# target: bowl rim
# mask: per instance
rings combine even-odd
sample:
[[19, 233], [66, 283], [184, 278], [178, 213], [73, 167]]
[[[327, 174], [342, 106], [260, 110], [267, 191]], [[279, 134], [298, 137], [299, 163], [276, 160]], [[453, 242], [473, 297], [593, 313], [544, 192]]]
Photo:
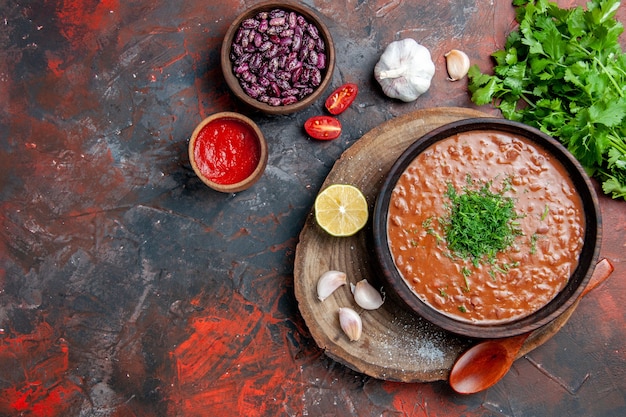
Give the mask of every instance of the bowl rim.
[[[287, 0], [288, 1], [266, 1], [255, 5], [247, 9], [237, 16], [228, 29], [223, 39], [220, 54], [221, 67], [226, 83], [236, 97], [251, 107], [267, 114], [278, 115], [290, 114], [301, 110], [311, 105], [326, 91], [332, 80], [336, 58], [334, 44], [330, 31], [321, 18], [313, 9], [303, 4]], [[230, 50], [233, 39], [243, 20], [253, 16], [262, 11], [268, 11], [278, 8], [296, 11], [304, 16], [310, 22], [315, 24], [324, 40], [327, 54], [326, 67], [323, 71], [323, 76], [320, 84], [315, 91], [303, 99], [289, 105], [279, 106], [271, 106], [247, 95], [232, 72], [232, 63], [230, 59]]]
[[[372, 237], [374, 255], [383, 280], [408, 308], [439, 327], [456, 334], [474, 338], [497, 338], [514, 336], [535, 330], [551, 322], [575, 303], [587, 284], [599, 257], [602, 231], [602, 223], [598, 200], [593, 184], [580, 163], [560, 142], [535, 128], [519, 122], [503, 119], [485, 117], [465, 119], [446, 124], [420, 137], [407, 148], [396, 160], [386, 176], [376, 199], [372, 219]], [[553, 299], [540, 309], [522, 318], [501, 323], [473, 323], [454, 319], [422, 301], [410, 288], [396, 268], [387, 241], [387, 214], [393, 188], [408, 165], [417, 155], [436, 142], [458, 133], [467, 132], [473, 130], [493, 130], [520, 135], [541, 147], [558, 159], [569, 174], [582, 200], [585, 220], [585, 236], [577, 267], [568, 280], [567, 284]]]
[[[202, 120], [196, 127], [190, 137], [188, 148], [189, 161], [194, 171], [200, 180], [208, 186], [217, 191], [228, 193], [233, 193], [245, 190], [250, 187], [261, 178], [265, 170], [268, 159], [268, 147], [267, 142], [262, 132], [256, 123], [246, 116], [235, 112], [226, 111], [212, 114]], [[259, 160], [253, 172], [246, 178], [236, 183], [228, 184], [222, 184], [212, 181], [202, 174], [196, 162], [194, 153], [196, 141], [199, 133], [206, 125], [216, 120], [235, 120], [247, 126], [253, 130], [260, 148]]]

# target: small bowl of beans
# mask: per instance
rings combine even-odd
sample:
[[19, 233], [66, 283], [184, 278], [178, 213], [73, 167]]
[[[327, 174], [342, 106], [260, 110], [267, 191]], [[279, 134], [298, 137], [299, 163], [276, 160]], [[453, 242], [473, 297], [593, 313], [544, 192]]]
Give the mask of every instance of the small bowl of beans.
[[330, 83], [335, 63], [334, 45], [329, 30], [315, 12], [307, 7], [296, 3], [272, 1], [259, 4], [245, 11], [236, 18], [227, 31], [222, 44], [221, 53], [221, 64], [226, 82], [235, 96], [253, 108], [268, 114], [287, 114], [299, 111], [309, 106], [322, 95]]

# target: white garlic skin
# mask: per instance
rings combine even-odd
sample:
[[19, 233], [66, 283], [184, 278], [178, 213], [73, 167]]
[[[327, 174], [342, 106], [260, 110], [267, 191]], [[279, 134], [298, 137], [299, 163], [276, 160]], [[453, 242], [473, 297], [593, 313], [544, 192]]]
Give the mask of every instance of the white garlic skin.
[[360, 339], [362, 332], [362, 322], [361, 318], [357, 312], [350, 308], [344, 307], [338, 309], [340, 325], [343, 331], [349, 339], [351, 341], [356, 341]]
[[327, 298], [336, 290], [347, 282], [345, 273], [341, 271], [331, 270], [322, 274], [318, 280], [317, 285], [317, 295], [319, 300], [323, 301]]
[[351, 290], [353, 294], [355, 302], [362, 308], [368, 310], [373, 310], [377, 309], [383, 305], [384, 300], [380, 292], [373, 287], [366, 279], [364, 279], [354, 284], [356, 285], [351, 285]]
[[449, 75], [448, 80], [451, 81], [457, 81], [463, 78], [468, 73], [470, 66], [470, 60], [468, 56], [462, 51], [456, 49], [452, 49], [444, 55], [446, 59], [446, 63], [448, 75]]
[[402, 40], [391, 42], [384, 51], [374, 69], [374, 74], [384, 93], [389, 97], [399, 99], [407, 103], [415, 100], [429, 89], [435, 72], [435, 65], [427, 48], [417, 43], [414, 39], [407, 38]]

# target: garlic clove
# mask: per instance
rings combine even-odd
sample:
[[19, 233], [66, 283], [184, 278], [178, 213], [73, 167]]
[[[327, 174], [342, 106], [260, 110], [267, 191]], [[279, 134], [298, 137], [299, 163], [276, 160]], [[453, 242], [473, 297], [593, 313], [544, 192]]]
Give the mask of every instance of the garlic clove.
[[341, 286], [346, 284], [346, 274], [343, 272], [334, 270], [330, 270], [322, 274], [318, 280], [317, 285], [317, 295], [319, 300], [323, 301], [333, 293], [337, 289]]
[[356, 341], [360, 339], [362, 332], [362, 322], [361, 318], [357, 312], [350, 308], [344, 307], [338, 309], [340, 325], [345, 334], [347, 335], [350, 341]]
[[452, 81], [456, 81], [462, 79], [468, 73], [470, 66], [470, 62], [469, 58], [465, 53], [457, 49], [453, 49], [445, 54], [447, 69], [449, 75], [448, 80]]
[[350, 286], [356, 303], [362, 308], [368, 310], [374, 310], [379, 308], [383, 304], [384, 300], [382, 296], [379, 291], [374, 288], [366, 279], [363, 279], [355, 284]]

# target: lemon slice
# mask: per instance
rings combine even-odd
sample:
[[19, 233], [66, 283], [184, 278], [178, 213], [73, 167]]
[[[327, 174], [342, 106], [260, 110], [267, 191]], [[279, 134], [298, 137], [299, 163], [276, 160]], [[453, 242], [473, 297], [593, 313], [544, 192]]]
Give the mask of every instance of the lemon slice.
[[368, 207], [367, 202], [362, 192], [354, 186], [346, 184], [333, 184], [318, 194], [314, 204], [315, 212], [315, 217], [320, 227], [333, 236], [341, 237], [353, 235], [364, 227], [368, 219]]

